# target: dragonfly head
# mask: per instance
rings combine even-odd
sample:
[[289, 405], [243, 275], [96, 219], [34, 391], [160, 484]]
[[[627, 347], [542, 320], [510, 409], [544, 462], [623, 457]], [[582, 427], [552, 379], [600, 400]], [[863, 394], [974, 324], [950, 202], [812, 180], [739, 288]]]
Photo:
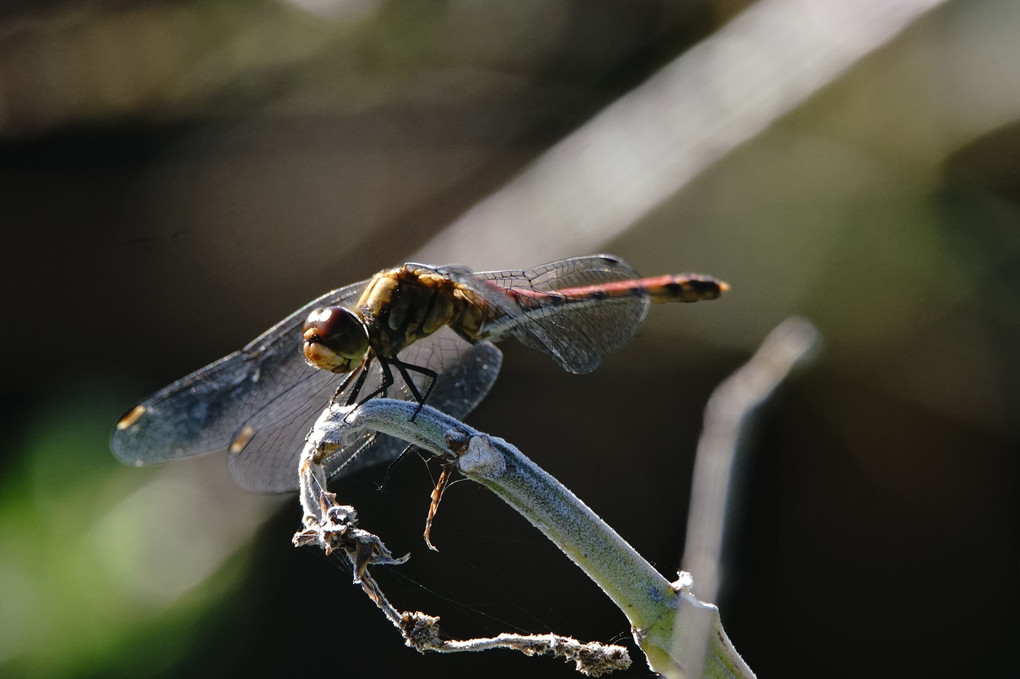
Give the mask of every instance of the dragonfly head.
[[350, 372], [359, 365], [369, 349], [369, 341], [368, 332], [361, 318], [351, 311], [343, 307], [335, 306], [317, 309], [311, 312], [303, 327], [303, 350], [306, 360], [310, 365], [338, 373]]

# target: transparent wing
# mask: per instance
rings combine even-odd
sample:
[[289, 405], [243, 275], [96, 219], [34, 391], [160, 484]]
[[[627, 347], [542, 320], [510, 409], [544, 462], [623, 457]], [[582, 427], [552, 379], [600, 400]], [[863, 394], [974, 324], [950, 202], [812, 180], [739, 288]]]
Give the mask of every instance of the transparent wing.
[[541, 296], [528, 296], [528, 292], [550, 292], [638, 278], [638, 274], [623, 261], [610, 255], [594, 255], [561, 260], [524, 270], [494, 271], [470, 274], [457, 267], [443, 267], [439, 270], [480, 295], [502, 314], [487, 325], [491, 340], [508, 335], [549, 356], [570, 373], [586, 373], [594, 370], [605, 356], [627, 343], [633, 336], [647, 313], [649, 300], [642, 296], [559, 299], [555, 305], [543, 303]]
[[308, 366], [301, 353], [302, 325], [312, 309], [330, 305], [349, 305], [355, 302], [368, 281], [362, 281], [325, 294], [290, 315], [243, 348], [175, 382], [142, 401], [133, 413], [145, 409], [135, 420], [125, 417], [114, 432], [111, 443], [114, 454], [123, 462], [140, 465], [225, 450], [245, 431], [253, 437], [246, 449], [284, 449], [295, 446], [299, 449], [311, 423], [328, 402], [337, 381], [337, 375]]
[[[489, 342], [471, 344], [444, 327], [432, 335], [416, 342], [397, 356], [405, 363], [435, 371], [439, 374], [435, 387], [426, 403], [456, 418], [463, 418], [480, 402], [495, 381], [502, 361], [502, 353]], [[307, 404], [295, 419], [300, 421], [300, 440], [288, 439], [277, 441], [277, 429], [257, 433], [239, 453], [230, 455], [229, 466], [234, 477], [241, 486], [254, 491], [283, 492], [298, 489], [298, 466], [304, 438], [332, 395], [328, 388], [323, 398]], [[408, 446], [406, 442], [385, 435], [363, 432], [350, 440], [342, 449], [323, 461], [328, 477], [349, 473], [369, 466], [391, 462]], [[381, 385], [382, 373], [378, 361], [373, 361], [361, 393], [370, 394]], [[394, 374], [394, 382], [386, 397], [414, 401], [414, 397], [399, 374]], [[412, 371], [411, 375], [420, 394], [428, 387], [428, 378]], [[346, 390], [337, 396], [337, 402], [345, 403], [356, 380], [351, 379]], [[320, 371], [335, 378], [330, 386], [335, 389], [337, 376]]]

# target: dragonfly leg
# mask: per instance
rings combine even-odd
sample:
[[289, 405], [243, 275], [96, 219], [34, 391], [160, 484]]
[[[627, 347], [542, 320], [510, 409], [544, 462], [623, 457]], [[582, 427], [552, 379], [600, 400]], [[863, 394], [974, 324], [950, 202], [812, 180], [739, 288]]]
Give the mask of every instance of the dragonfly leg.
[[396, 465], [402, 461], [413, 451], [417, 448], [413, 445], [408, 445], [403, 450], [388, 466], [382, 481], [377, 488], [378, 492], [384, 490], [388, 484], [389, 480]]
[[[377, 396], [384, 396], [388, 390], [395, 382], [390, 365], [395, 366], [419, 406], [410, 420], [414, 420], [432, 391], [436, 383], [438, 375], [436, 371], [427, 368], [406, 363], [395, 358], [385, 358], [377, 356], [383, 376], [380, 387], [356, 402], [360, 405]], [[357, 400], [367, 378], [369, 362], [366, 362], [346, 404], [351, 405]], [[409, 371], [416, 372], [425, 376], [429, 380], [423, 396], [411, 377]], [[345, 387], [350, 378], [349, 376], [340, 387]]]
[[[356, 402], [357, 398], [363, 387], [368, 375], [372, 359], [371, 353], [369, 354], [358, 369], [357, 374], [357, 380], [353, 389], [352, 389], [345, 405], [350, 406]], [[346, 388], [351, 379], [356, 375], [353, 371], [342, 382], [333, 398], [336, 399]]]
[[[367, 356], [359, 366], [346, 375], [335, 391], [329, 402], [336, 405], [341, 395], [347, 388], [353, 379], [358, 378], [355, 389], [352, 392], [355, 397], [363, 385], [369, 367], [371, 362], [371, 356]], [[350, 398], [345, 405], [351, 405]]]
[[[410, 420], [413, 422], [428, 398], [435, 386], [438, 376], [437, 372], [427, 368], [406, 363], [396, 359], [390, 359], [411, 391], [414, 397], [418, 402], [418, 407]], [[414, 371], [428, 378], [429, 382], [424, 394], [420, 394], [416, 386], [407, 371]]]
[[[358, 405], [363, 404], [369, 400], [378, 396], [385, 396], [387, 391], [394, 383], [394, 379], [389, 366], [389, 361], [379, 356], [380, 367], [383, 375], [381, 382], [380, 387], [359, 401]], [[357, 397], [364, 380], [359, 381], [358, 389], [354, 392], [349, 400], [348, 405], [352, 404]]]

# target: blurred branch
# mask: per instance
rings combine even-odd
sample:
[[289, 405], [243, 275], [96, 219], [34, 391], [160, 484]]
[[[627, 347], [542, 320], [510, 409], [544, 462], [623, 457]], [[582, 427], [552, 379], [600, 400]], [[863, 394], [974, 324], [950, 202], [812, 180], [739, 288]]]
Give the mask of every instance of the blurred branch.
[[[806, 319], [793, 317], [784, 321], [768, 335], [758, 350], [747, 363], [716, 388], [705, 409], [704, 426], [697, 450], [693, 474], [685, 553], [681, 562], [683, 569], [697, 575], [698, 594], [709, 601], [717, 598], [720, 575], [720, 558], [724, 532], [725, 516], [735, 456], [742, 438], [747, 436], [752, 417], [797, 364], [809, 358], [817, 347], [820, 339], [817, 329]], [[683, 655], [685, 648], [703, 648], [713, 629], [705, 623], [700, 629], [689, 630], [689, 636], [676, 638], [677, 655]], [[694, 668], [695, 677], [701, 668]]]
[[742, 438], [747, 436], [751, 418], [796, 365], [810, 357], [820, 340], [817, 329], [806, 319], [794, 317], [784, 321], [768, 335], [758, 350], [747, 363], [716, 388], [706, 407], [703, 430], [696, 453], [685, 552], [681, 563], [684, 569], [697, 575], [698, 594], [709, 600], [716, 600], [720, 580], [719, 565], [726, 507], [734, 457]]
[[690, 50], [545, 153], [531, 167], [493, 195], [474, 206], [415, 255], [419, 261], [458, 261], [484, 268], [500, 268], [515, 263], [505, 261], [508, 252], [521, 261], [543, 261], [581, 251], [597, 251], [718, 160], [819, 91], [869, 53], [895, 37], [904, 27], [945, 0], [760, 0], [711, 37]]

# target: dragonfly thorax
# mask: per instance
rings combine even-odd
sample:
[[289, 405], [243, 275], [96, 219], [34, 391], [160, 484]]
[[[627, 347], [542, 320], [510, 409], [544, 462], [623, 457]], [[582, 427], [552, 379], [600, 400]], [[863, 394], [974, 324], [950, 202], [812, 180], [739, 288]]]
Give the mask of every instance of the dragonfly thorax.
[[427, 267], [404, 266], [378, 273], [369, 283], [354, 308], [369, 330], [369, 343], [377, 356], [391, 358], [408, 346], [447, 326], [470, 341], [476, 341], [478, 331], [482, 323], [482, 300], [450, 278]]

